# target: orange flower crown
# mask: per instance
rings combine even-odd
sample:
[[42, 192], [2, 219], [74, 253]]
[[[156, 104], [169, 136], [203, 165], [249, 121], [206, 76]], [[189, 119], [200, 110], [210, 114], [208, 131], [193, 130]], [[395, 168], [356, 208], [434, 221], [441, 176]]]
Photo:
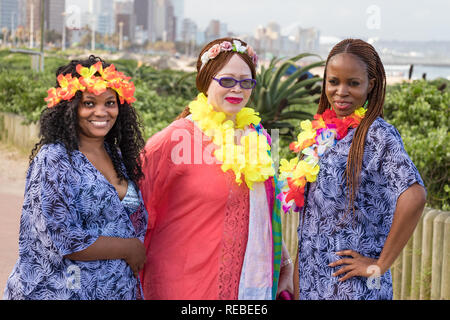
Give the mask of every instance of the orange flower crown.
[[[110, 88], [116, 91], [119, 97], [120, 102], [122, 105], [125, 101], [130, 104], [136, 100], [134, 97], [135, 88], [134, 83], [129, 81], [132, 77], [126, 77], [123, 73], [116, 70], [113, 64], [104, 69], [100, 61], [88, 68], [84, 67], [79, 63], [76, 67], [76, 71], [82, 77], [72, 77], [71, 73], [63, 75], [63, 74], [58, 75], [57, 80], [60, 87], [53, 87], [48, 90], [48, 96], [44, 99], [47, 103], [48, 108], [51, 108], [58, 104], [61, 100], [71, 100], [75, 95], [78, 90], [85, 91], [86, 89], [90, 92], [98, 95]], [[94, 76], [98, 72], [101, 76]]]

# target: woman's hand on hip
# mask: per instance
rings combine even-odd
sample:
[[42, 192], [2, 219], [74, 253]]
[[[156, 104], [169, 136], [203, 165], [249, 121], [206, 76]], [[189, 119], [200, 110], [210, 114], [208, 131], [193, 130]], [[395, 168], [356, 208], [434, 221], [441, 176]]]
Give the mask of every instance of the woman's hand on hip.
[[351, 258], [343, 258], [329, 264], [328, 267], [336, 267], [343, 266], [331, 275], [336, 276], [345, 275], [339, 279], [340, 283], [356, 276], [369, 277], [375, 274], [379, 274], [380, 276], [384, 273], [381, 269], [377, 264], [378, 260], [376, 259], [366, 257], [361, 255], [357, 252], [352, 250], [345, 250], [336, 252], [337, 255], [342, 256], [351, 256]]

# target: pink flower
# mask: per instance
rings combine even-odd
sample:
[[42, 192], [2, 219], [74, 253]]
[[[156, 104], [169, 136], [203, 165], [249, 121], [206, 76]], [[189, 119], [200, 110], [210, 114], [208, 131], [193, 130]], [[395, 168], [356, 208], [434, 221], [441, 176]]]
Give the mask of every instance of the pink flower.
[[210, 59], [214, 59], [221, 51], [221, 46], [219, 44], [215, 44], [215, 45], [211, 47], [208, 51], [209, 53], [209, 57]]
[[255, 52], [253, 49], [250, 45], [247, 45], [247, 53], [250, 57], [254, 58], [252, 57], [257, 54]]
[[229, 41], [225, 41], [221, 43], [220, 46], [222, 50], [227, 51], [231, 51], [232, 49], [232, 43], [228, 42]]
[[248, 45], [247, 46], [247, 54], [251, 57], [254, 64], [256, 66], [258, 62], [258, 57], [256, 53], [252, 47]]
[[258, 57], [255, 53], [254, 56], [252, 58], [253, 62], [255, 66], [256, 67], [258, 63]]

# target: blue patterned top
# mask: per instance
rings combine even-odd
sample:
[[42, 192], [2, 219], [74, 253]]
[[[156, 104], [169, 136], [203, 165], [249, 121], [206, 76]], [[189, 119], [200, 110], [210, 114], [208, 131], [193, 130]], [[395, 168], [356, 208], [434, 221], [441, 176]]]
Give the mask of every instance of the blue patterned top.
[[118, 196], [116, 190], [80, 151], [73, 151], [71, 164], [65, 148], [62, 144], [49, 144], [43, 146], [29, 167], [26, 179], [25, 195], [20, 225], [19, 242], [19, 257], [7, 282], [3, 299], [30, 299], [34, 300], [61, 299], [135, 299], [139, 293], [139, 281], [134, 277], [131, 269], [124, 260], [99, 260], [86, 262], [67, 259], [65, 255], [84, 250], [95, 242], [99, 236], [130, 238], [137, 237], [143, 242], [147, 223], [147, 216], [140, 193], [138, 207], [130, 208], [134, 212], [130, 215]]
[[331, 275], [343, 266], [331, 268], [328, 264], [344, 257], [336, 255], [335, 252], [351, 249], [369, 258], [378, 258], [382, 250], [391, 226], [398, 196], [416, 182], [423, 186], [423, 182], [418, 171], [404, 149], [401, 138], [397, 130], [381, 118], [377, 118], [370, 127], [367, 134], [360, 179], [360, 186], [355, 200], [356, 218], [351, 209], [344, 218], [348, 203], [346, 182], [344, 176], [348, 154], [355, 130], [350, 128], [348, 135], [323, 155], [319, 162], [320, 170], [316, 182], [310, 184], [305, 215], [303, 221], [301, 212], [298, 231], [299, 241], [299, 281], [300, 299], [392, 299], [393, 295], [391, 274], [389, 270], [379, 278], [353, 277], [341, 283], [337, 280], [344, 275], [335, 277]]
[[121, 201], [125, 209], [129, 216], [130, 216], [138, 210], [140, 205], [141, 205], [141, 199], [136, 187], [134, 183], [130, 180], [128, 180], [128, 186], [127, 191], [125, 196]]

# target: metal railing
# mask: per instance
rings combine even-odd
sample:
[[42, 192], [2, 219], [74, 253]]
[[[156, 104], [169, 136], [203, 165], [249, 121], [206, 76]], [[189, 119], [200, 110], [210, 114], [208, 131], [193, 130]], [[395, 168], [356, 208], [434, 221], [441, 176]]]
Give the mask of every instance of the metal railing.
[[35, 71], [39, 71], [43, 72], [44, 70], [44, 52], [39, 52], [31, 50], [21, 49], [10, 49], [10, 52], [14, 53], [18, 53], [30, 55], [31, 57], [31, 69]]

